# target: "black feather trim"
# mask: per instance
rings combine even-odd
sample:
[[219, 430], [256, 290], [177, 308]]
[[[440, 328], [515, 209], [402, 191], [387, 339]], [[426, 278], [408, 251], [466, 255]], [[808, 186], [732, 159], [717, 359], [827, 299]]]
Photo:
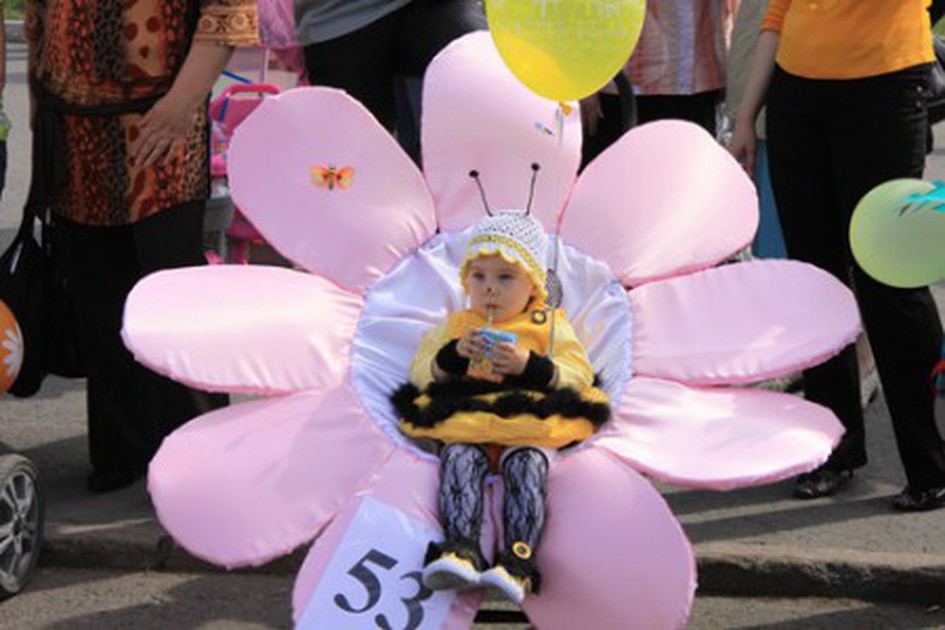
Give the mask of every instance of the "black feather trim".
[[389, 396], [392, 404], [397, 414], [401, 417], [403, 417], [417, 409], [415, 401], [420, 395], [420, 390], [416, 386], [409, 382], [402, 385]]
[[[464, 380], [432, 383], [425, 392], [431, 402], [422, 407], [416, 403], [421, 393], [417, 387], [409, 383], [400, 387], [389, 397], [400, 418], [418, 428], [431, 428], [460, 412], [481, 412], [492, 413], [504, 419], [522, 415], [532, 415], [542, 420], [557, 414], [568, 419], [584, 418], [596, 426], [600, 426], [610, 418], [610, 408], [608, 404], [586, 400], [576, 391], [570, 388], [553, 389], [549, 388], [520, 388], [509, 392], [506, 385], [476, 380]], [[508, 391], [491, 402], [483, 400], [480, 395]]]

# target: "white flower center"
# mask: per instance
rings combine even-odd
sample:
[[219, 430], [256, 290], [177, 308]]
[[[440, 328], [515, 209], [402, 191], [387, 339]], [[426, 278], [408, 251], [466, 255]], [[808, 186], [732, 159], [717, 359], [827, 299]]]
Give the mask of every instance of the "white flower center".
[[13, 328], [4, 329], [0, 344], [3, 350], [0, 354], [2, 356], [3, 370], [4, 375], [14, 380], [22, 364], [23, 354], [23, 350], [22, 337], [17, 325]]

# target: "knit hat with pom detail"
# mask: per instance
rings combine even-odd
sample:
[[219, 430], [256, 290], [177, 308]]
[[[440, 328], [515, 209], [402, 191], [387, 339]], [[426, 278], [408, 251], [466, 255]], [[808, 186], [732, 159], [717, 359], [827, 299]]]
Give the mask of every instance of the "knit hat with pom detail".
[[487, 217], [478, 223], [473, 229], [459, 273], [464, 289], [468, 290], [466, 278], [469, 263], [482, 256], [499, 255], [507, 262], [520, 265], [532, 282], [539, 290], [540, 298], [544, 300], [547, 296], [545, 285], [548, 238], [541, 223], [531, 216], [517, 211], [504, 211]]

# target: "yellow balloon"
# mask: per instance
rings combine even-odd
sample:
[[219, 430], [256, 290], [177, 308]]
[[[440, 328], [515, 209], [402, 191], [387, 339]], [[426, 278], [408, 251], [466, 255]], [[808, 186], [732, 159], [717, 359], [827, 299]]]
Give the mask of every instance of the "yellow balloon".
[[536, 94], [557, 101], [576, 100], [592, 94], [608, 83], [625, 64], [639, 38], [645, 15], [645, 0], [487, 0], [486, 9], [489, 28], [501, 56], [513, 73]]
[[851, 220], [849, 235], [853, 255], [863, 270], [878, 281], [898, 288], [909, 288], [923, 286], [945, 279], [945, 211], [944, 200], [923, 200], [914, 198], [936, 190], [936, 185], [916, 179], [899, 179], [887, 182], [873, 189], [858, 203]]
[[0, 394], [5, 393], [17, 378], [23, 357], [23, 337], [14, 315], [4, 302], [0, 301]]

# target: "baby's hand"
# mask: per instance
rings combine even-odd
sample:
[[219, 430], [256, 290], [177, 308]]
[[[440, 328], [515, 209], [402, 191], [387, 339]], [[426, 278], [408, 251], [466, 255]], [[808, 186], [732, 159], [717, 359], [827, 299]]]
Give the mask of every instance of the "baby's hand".
[[470, 329], [457, 341], [457, 353], [462, 357], [469, 359], [474, 359], [479, 357], [488, 350], [488, 343], [479, 336], [476, 329]]
[[524, 349], [507, 342], [503, 342], [496, 345], [492, 350], [492, 360], [495, 372], [502, 375], [519, 376], [524, 372], [529, 359], [529, 352]]

